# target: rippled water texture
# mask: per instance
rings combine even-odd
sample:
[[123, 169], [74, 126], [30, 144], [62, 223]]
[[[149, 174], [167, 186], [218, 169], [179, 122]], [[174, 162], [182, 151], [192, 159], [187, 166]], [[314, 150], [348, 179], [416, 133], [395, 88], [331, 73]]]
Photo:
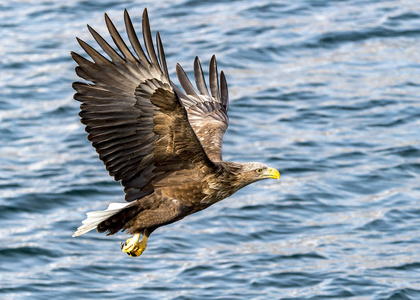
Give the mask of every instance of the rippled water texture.
[[[0, 293], [0, 299], [341, 299], [420, 299], [420, 78], [420, 2], [363, 0], [335, 1], [147, 1], [58, 1], [0, 1], [0, 18]], [[283, 178], [252, 185], [207, 210], [156, 231], [152, 236], [147, 251], [139, 258], [131, 258], [120, 251], [120, 242], [128, 237], [124, 234], [108, 237], [92, 232], [77, 238], [70, 237], [84, 218], [86, 211], [106, 209], [108, 202], [123, 202], [123, 189], [108, 174], [88, 141], [78, 116], [78, 103], [72, 99], [75, 64], [68, 55], [71, 50], [80, 51], [75, 35], [95, 45], [85, 26], [87, 22], [109, 39], [102, 13], [108, 12], [118, 28], [123, 29], [123, 9], [128, 8], [138, 29], [144, 6], [149, 8], [152, 29], [161, 31], [171, 77], [175, 80], [175, 63], [180, 62], [191, 74], [193, 59], [197, 54], [206, 65], [214, 52], [231, 88], [230, 127], [225, 137], [224, 159], [240, 161], [261, 161], [280, 170]]]

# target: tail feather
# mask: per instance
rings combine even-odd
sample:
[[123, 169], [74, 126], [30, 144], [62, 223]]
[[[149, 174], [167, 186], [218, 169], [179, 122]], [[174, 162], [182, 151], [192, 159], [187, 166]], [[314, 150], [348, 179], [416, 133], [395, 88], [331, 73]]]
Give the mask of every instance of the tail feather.
[[73, 237], [79, 236], [96, 228], [102, 222], [106, 220], [112, 216], [118, 213], [131, 203], [110, 203], [107, 209], [103, 211], [95, 211], [89, 212], [87, 213], [87, 217], [83, 222], [82, 220], [83, 225], [79, 227], [75, 233], [74, 232]]

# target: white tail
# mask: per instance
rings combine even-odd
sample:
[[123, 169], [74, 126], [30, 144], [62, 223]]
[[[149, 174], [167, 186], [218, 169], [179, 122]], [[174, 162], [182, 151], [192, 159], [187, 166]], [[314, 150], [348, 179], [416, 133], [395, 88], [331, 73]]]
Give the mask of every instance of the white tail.
[[83, 225], [79, 227], [75, 233], [74, 232], [73, 237], [79, 236], [94, 229], [102, 222], [121, 211], [124, 208], [130, 204], [131, 203], [110, 203], [107, 209], [103, 211], [95, 211], [89, 212], [87, 213], [87, 217], [86, 219], [82, 221]]

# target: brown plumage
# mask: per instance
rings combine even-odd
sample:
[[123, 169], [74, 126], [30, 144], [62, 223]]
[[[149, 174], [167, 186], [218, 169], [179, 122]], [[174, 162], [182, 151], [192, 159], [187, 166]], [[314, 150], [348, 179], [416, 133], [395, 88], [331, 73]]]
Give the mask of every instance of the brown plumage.
[[[89, 61], [76, 53], [70, 53], [77, 64], [76, 74], [91, 83], [74, 82], [73, 87], [76, 91], [74, 99], [81, 102], [81, 122], [86, 125], [88, 137], [110, 174], [124, 186], [126, 204], [111, 203], [107, 210], [100, 212], [90, 212], [74, 237], [95, 228], [100, 232], [111, 234], [124, 230], [135, 235], [122, 246], [123, 251], [133, 256], [140, 255], [146, 246], [147, 238], [156, 228], [172, 223], [203, 209], [231, 195], [242, 187], [259, 180], [279, 177], [278, 171], [260, 163], [249, 163], [245, 164], [222, 161], [222, 138], [228, 126], [228, 90], [224, 73], [220, 72], [220, 86], [215, 56], [211, 58], [209, 70], [210, 93], [207, 88], [199, 59], [194, 60], [195, 90], [181, 66], [177, 63], [176, 72], [184, 93], [170, 80], [160, 35], [156, 33], [157, 55], [153, 45], [146, 8], [143, 13], [143, 35], [146, 53], [140, 44], [127, 11], [123, 13], [129, 41], [135, 53], [131, 52], [106, 14], [105, 21], [112, 38], [120, 53], [114, 50], [98, 33], [87, 26], [96, 41], [109, 58], [105, 57], [79, 38], [80, 45], [93, 61]], [[139, 242], [139, 234], [143, 234], [143, 240]]]

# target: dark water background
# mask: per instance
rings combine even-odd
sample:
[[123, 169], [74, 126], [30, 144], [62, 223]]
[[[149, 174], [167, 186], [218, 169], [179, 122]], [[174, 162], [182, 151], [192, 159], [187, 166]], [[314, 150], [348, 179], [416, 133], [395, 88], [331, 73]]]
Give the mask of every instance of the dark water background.
[[[0, 1], [0, 299], [395, 299], [420, 299], [420, 2], [363, 0], [335, 1], [172, 1]], [[247, 187], [228, 199], [200, 213], [158, 230], [152, 235], [146, 252], [139, 258], [131, 258], [120, 251], [120, 242], [128, 237], [124, 234], [108, 237], [92, 232], [77, 238], [70, 237], [88, 211], [105, 209], [109, 202], [123, 202], [123, 190], [108, 174], [87, 140], [78, 116], [78, 103], [72, 99], [71, 84], [76, 78], [69, 50], [81, 51], [74, 37], [94, 43], [85, 26], [87, 22], [107, 37], [103, 13], [107, 11], [119, 29], [123, 29], [123, 9], [127, 7], [139, 30], [141, 11], [148, 6], [152, 29], [161, 33], [172, 78], [177, 61], [190, 71], [196, 54], [206, 65], [214, 52], [231, 88], [230, 126], [225, 138], [224, 159], [240, 161], [261, 161], [280, 170], [281, 181], [266, 181]]]

